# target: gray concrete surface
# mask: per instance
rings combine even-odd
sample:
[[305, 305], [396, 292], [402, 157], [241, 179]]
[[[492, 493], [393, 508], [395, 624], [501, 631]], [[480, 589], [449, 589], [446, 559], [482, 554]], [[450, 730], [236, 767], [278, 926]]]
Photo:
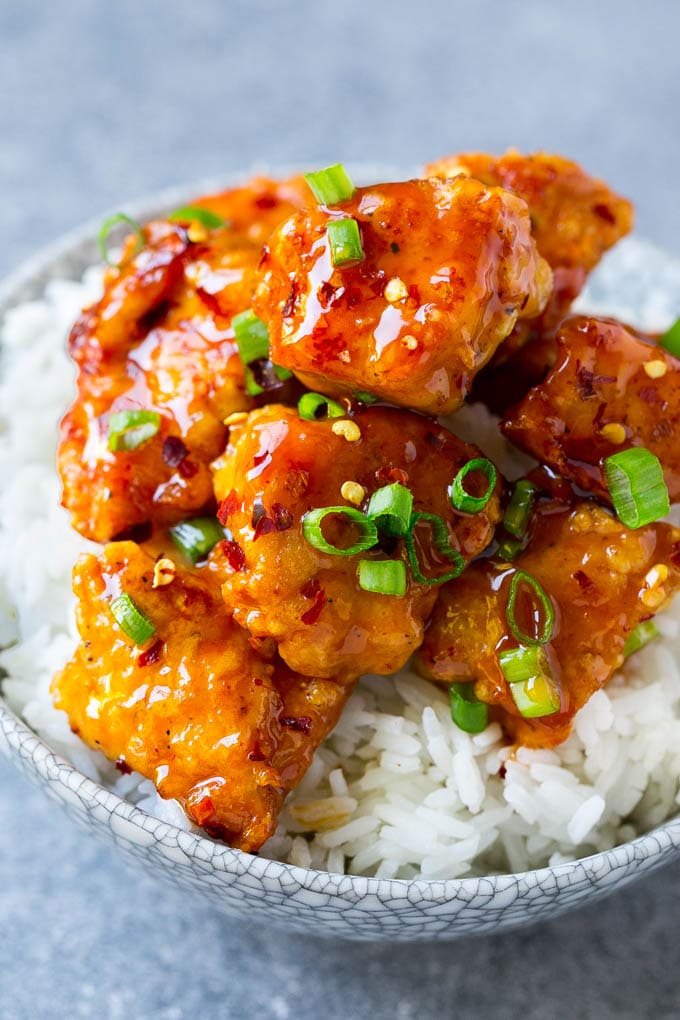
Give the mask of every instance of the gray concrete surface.
[[[409, 164], [458, 148], [546, 147], [575, 156], [637, 201], [639, 233], [680, 254], [679, 5], [668, 2], [548, 2], [358, 2], [171, 0], [50, 0], [0, 0], [0, 272], [7, 272], [24, 256], [92, 215], [161, 186], [236, 171], [257, 163], [314, 165], [337, 159]], [[331, 943], [234, 922], [126, 867], [110, 852], [84, 836], [4, 763], [0, 763], [0, 1019], [192, 1020], [202, 1018], [325, 1020], [427, 1020], [438, 1017], [556, 1020], [677, 1017], [680, 1013], [680, 864], [592, 908], [530, 931], [448, 945], [399, 947]]]

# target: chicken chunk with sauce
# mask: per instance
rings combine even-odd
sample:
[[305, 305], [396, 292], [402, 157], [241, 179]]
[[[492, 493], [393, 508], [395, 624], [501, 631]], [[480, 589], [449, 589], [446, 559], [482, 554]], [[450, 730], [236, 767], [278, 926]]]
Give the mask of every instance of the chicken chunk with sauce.
[[[277, 658], [265, 659], [252, 648], [247, 635], [225, 612], [219, 588], [219, 549], [210, 566], [199, 570], [165, 566], [162, 586], [154, 587], [158, 561], [154, 554], [130, 542], [108, 544], [100, 557], [83, 556], [74, 571], [74, 588], [78, 599], [77, 620], [81, 642], [73, 658], [53, 682], [54, 703], [67, 713], [73, 730], [92, 747], [102, 751], [124, 771], [133, 769], [153, 781], [162, 797], [178, 799], [195, 825], [241, 849], [255, 852], [273, 832], [283, 799], [305, 773], [315, 750], [335, 724], [352, 688], [329, 679], [299, 677]], [[123, 632], [110, 611], [113, 598], [127, 592], [140, 612], [155, 626], [155, 634], [140, 648]]]
[[[222, 420], [232, 412], [250, 408], [254, 403], [246, 393], [244, 373], [231, 324], [232, 317], [249, 306], [261, 242], [276, 224], [304, 201], [299, 181], [278, 183], [259, 180], [245, 187], [201, 200], [195, 203], [228, 220], [226, 226], [208, 230], [199, 223], [150, 222], [143, 230], [145, 245], [137, 252], [131, 238], [121, 268], [108, 270], [102, 300], [84, 312], [72, 330], [69, 347], [79, 369], [76, 400], [62, 422], [59, 464], [63, 485], [63, 499], [75, 528], [88, 538], [104, 542], [148, 521], [170, 523], [205, 506], [213, 500], [208, 463], [222, 450], [227, 432]], [[110, 421], [112, 414], [142, 410], [161, 415], [159, 431], [132, 449], [109, 450]]]
[[[310, 388], [335, 396], [367, 391], [389, 402], [436, 415], [450, 412], [462, 403], [474, 377], [513, 328], [519, 317], [535, 317], [543, 309], [552, 287], [551, 271], [531, 239], [529, 213], [522, 198], [470, 179], [406, 181], [358, 189], [350, 199], [334, 207], [314, 206], [285, 221], [272, 236], [262, 261], [254, 308], [269, 326], [273, 361], [291, 370]], [[358, 222], [364, 258], [352, 264], [334, 266], [328, 234], [329, 226], [348, 216]]]
[[[637, 626], [665, 606], [680, 584], [680, 531], [659, 522], [631, 532], [595, 503], [582, 501], [573, 506], [553, 499], [539, 503], [531, 521], [527, 549], [511, 563], [489, 558], [472, 564], [459, 579], [444, 586], [416, 662], [422, 674], [440, 683], [470, 682], [478, 699], [488, 704], [513, 740], [529, 746], [551, 746], [567, 738], [574, 715], [596, 691], [603, 687], [623, 662], [625, 642]], [[499, 655], [520, 645], [508, 621], [508, 605], [512, 578], [522, 571], [539, 581], [555, 613], [551, 641], [543, 647], [560, 695], [558, 712], [535, 718], [524, 718], [517, 708], [499, 661]], [[536, 618], [546, 616], [530, 587], [518, 584], [516, 620], [531, 637]]]
[[594, 492], [601, 500], [610, 501], [603, 465], [608, 456], [632, 446], [642, 446], [652, 451], [661, 463], [671, 503], [680, 499], [680, 360], [646, 337], [614, 320], [573, 317], [566, 321], [558, 333], [557, 360], [549, 375], [531, 391], [521, 403], [510, 410], [502, 424], [503, 432], [516, 444], [582, 488]]
[[[408, 559], [402, 539], [384, 540], [375, 548], [346, 556], [320, 551], [303, 536], [302, 519], [312, 509], [337, 506], [365, 511], [375, 490], [397, 482], [411, 489], [414, 511], [434, 513], [444, 520], [448, 543], [468, 562], [490, 543], [499, 514], [500, 478], [485, 508], [475, 515], [454, 511], [447, 492], [455, 474], [479, 452], [430, 420], [395, 408], [369, 408], [345, 419], [304, 421], [296, 411], [272, 405], [255, 411], [231, 428], [229, 447], [214, 466], [220, 520], [234, 535], [230, 547], [232, 571], [222, 588], [226, 605], [236, 620], [254, 636], [274, 639], [284, 660], [295, 670], [308, 675], [352, 677], [369, 672], [388, 674], [400, 669], [422, 640], [424, 625], [436, 600], [437, 588], [416, 580], [407, 566], [407, 588], [404, 596], [381, 594], [360, 588], [356, 575], [360, 560]], [[414, 534], [423, 577], [440, 575], [451, 563], [436, 553], [427, 524]], [[323, 537], [341, 549], [357, 541], [352, 526], [342, 529], [342, 517], [327, 517]], [[486, 480], [468, 475], [471, 486], [479, 483], [483, 492]]]

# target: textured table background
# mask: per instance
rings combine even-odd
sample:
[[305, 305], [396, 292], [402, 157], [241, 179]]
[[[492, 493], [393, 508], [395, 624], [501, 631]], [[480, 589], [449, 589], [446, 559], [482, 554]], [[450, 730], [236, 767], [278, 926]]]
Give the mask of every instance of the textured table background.
[[[658, 0], [543, 2], [348, 0], [333, 5], [305, 0], [192, 0], [99, 0], [0, 0], [0, 272], [6, 272], [35, 248], [104, 209], [162, 186], [246, 169], [257, 163], [315, 165], [336, 159], [411, 164], [459, 148], [545, 147], [570, 153], [637, 201], [639, 233], [680, 254], [679, 5]], [[594, 907], [530, 931], [432, 947], [366, 946], [332, 943], [236, 923], [124, 866], [111, 851], [82, 836], [2, 761], [0, 772], [0, 1020], [63, 1018], [291, 1020], [427, 1020], [442, 1017], [556, 1020], [677, 1017], [680, 1013], [680, 864]]]

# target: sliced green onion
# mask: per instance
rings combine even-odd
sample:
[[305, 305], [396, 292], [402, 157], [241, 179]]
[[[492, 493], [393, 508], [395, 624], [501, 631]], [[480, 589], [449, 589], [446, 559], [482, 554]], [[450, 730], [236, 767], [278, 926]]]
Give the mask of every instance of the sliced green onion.
[[[467, 462], [459, 471], [455, 477], [450, 488], [450, 498], [454, 508], [460, 511], [473, 514], [479, 513], [488, 503], [493, 493], [497, 479], [497, 471], [491, 461], [486, 458], [476, 458]], [[463, 483], [467, 475], [473, 472], [481, 472], [486, 478], [488, 483], [486, 492], [480, 497], [476, 497], [468, 493], [464, 488]]]
[[276, 375], [279, 381], [283, 382], [293, 377], [293, 373], [292, 371], [277, 365], [273, 364], [273, 368]]
[[105, 220], [100, 229], [98, 236], [98, 242], [99, 248], [103, 261], [110, 266], [120, 269], [121, 263], [115, 263], [110, 259], [108, 245], [108, 237], [112, 229], [119, 223], [123, 223], [130, 227], [136, 235], [136, 244], [132, 254], [134, 256], [144, 247], [146, 240], [142, 227], [137, 221], [122, 213], [116, 213]]
[[298, 413], [302, 419], [312, 421], [328, 418], [335, 418], [344, 417], [347, 413], [345, 408], [340, 404], [316, 392], [310, 392], [303, 395], [298, 402]]
[[680, 319], [678, 319], [660, 339], [659, 344], [676, 357], [680, 358]]
[[[438, 585], [459, 577], [465, 568], [466, 563], [461, 554], [450, 545], [447, 526], [443, 520], [435, 514], [425, 513], [414, 513], [411, 518], [409, 529], [405, 536], [405, 543], [412, 574], [415, 580], [426, 585]], [[449, 561], [455, 564], [454, 569], [434, 578], [427, 578], [422, 573], [415, 546], [414, 535], [415, 528], [421, 520], [430, 525], [434, 545], [437, 551]]]
[[229, 223], [213, 211], [199, 206], [186, 206], [175, 210], [168, 215], [169, 221], [185, 223], [189, 222], [198, 222], [207, 229], [214, 229], [229, 226]]
[[526, 479], [521, 479], [515, 484], [510, 501], [505, 511], [502, 522], [503, 526], [507, 532], [517, 538], [522, 538], [526, 532], [531, 513], [536, 487]]
[[623, 653], [625, 659], [634, 653], [659, 636], [659, 631], [657, 626], [652, 619], [638, 625], [629, 635], [624, 645]]
[[[318, 550], [333, 555], [348, 556], [353, 555], [371, 548], [378, 543], [378, 532], [374, 522], [367, 518], [361, 511], [345, 506], [336, 506], [316, 509], [305, 514], [302, 519], [302, 528], [303, 534], [308, 543]], [[360, 538], [352, 545], [346, 548], [341, 548], [333, 545], [324, 538], [322, 531], [323, 520], [329, 515], [343, 515], [360, 530]]]
[[245, 383], [246, 393], [250, 396], [258, 396], [264, 392], [264, 388], [258, 384], [251, 368], [247, 365], [244, 366], [245, 378]]
[[379, 399], [378, 397], [371, 393], [367, 391], [356, 391], [354, 394], [354, 398], [358, 401], [363, 403], [369, 405], [376, 403]]
[[323, 205], [330, 206], [350, 199], [354, 193], [355, 187], [351, 179], [342, 164], [338, 163], [321, 170], [305, 174], [304, 178], [318, 202]]
[[544, 649], [536, 646], [522, 646], [518, 648], [501, 652], [499, 656], [499, 663], [509, 687], [516, 706], [523, 718], [538, 718], [553, 714], [559, 711], [561, 707], [560, 693], [553, 677], [549, 661]]
[[617, 516], [626, 527], [636, 529], [664, 517], [670, 511], [670, 501], [660, 462], [651, 451], [643, 447], [635, 447], [618, 452], [604, 459], [604, 466], [607, 485]]
[[333, 267], [339, 267], [362, 261], [364, 257], [364, 253], [357, 221], [352, 218], [344, 218], [328, 222], [327, 231]]
[[[518, 641], [534, 646], [548, 643], [551, 639], [554, 627], [554, 610], [550, 599], [539, 581], [527, 572], [520, 570], [513, 575], [511, 582], [506, 614], [510, 630]], [[515, 608], [519, 588], [522, 583], [531, 588], [542, 611], [542, 628], [537, 636], [529, 634], [522, 629], [516, 619]]]
[[366, 512], [367, 516], [374, 521], [380, 532], [392, 537], [399, 537], [405, 535], [409, 528], [412, 516], [413, 498], [411, 491], [400, 483], [396, 482], [381, 488], [374, 492], [370, 499]]
[[156, 633], [156, 629], [154, 625], [139, 609], [129, 594], [123, 593], [112, 600], [109, 607], [111, 613], [123, 632], [138, 645], [142, 645]]
[[170, 528], [169, 533], [174, 543], [194, 564], [205, 558], [217, 543], [225, 538], [224, 530], [215, 518], [207, 517], [200, 517], [184, 521]]
[[158, 412], [147, 410], [131, 410], [112, 413], [109, 419], [108, 428], [108, 447], [113, 452], [134, 450], [158, 433], [162, 419]]
[[233, 317], [232, 324], [240, 356], [244, 365], [248, 365], [254, 361], [269, 357], [269, 336], [266, 324], [251, 310], [246, 310]]
[[452, 721], [462, 730], [469, 733], [480, 733], [488, 726], [488, 706], [484, 703], [479, 701], [475, 695], [472, 681], [464, 683], [452, 683], [449, 689]]
[[402, 560], [386, 560], [380, 561], [360, 560], [358, 570], [359, 587], [364, 590], [385, 595], [400, 596], [405, 595], [407, 586], [406, 565]]
[[513, 561], [524, 550], [524, 541], [519, 539], [504, 537], [499, 543], [497, 551], [497, 555], [501, 558], [507, 561]]

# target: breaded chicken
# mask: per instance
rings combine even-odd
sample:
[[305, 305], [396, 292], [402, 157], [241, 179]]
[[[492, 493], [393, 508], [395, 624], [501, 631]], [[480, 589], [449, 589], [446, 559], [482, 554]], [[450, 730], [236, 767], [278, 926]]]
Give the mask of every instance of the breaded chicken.
[[[494, 715], [517, 743], [541, 747], [559, 743], [567, 737], [575, 714], [597, 690], [606, 684], [623, 661], [625, 642], [637, 626], [663, 608], [680, 585], [680, 531], [659, 522], [631, 532], [594, 502], [580, 501], [573, 505], [550, 499], [539, 503], [532, 517], [526, 550], [511, 563], [495, 559], [477, 561], [457, 580], [443, 587], [416, 664], [424, 676], [441, 683], [472, 682], [476, 697], [494, 708]], [[520, 571], [539, 581], [554, 613], [554, 627], [550, 641], [543, 648], [557, 695], [558, 712], [529, 719], [520, 714], [498, 656], [522, 644], [511, 628], [507, 611], [512, 582]], [[529, 586], [519, 586], [515, 619], [531, 637], [539, 633], [547, 615]]]
[[[536, 317], [546, 304], [552, 285], [551, 271], [531, 240], [529, 213], [523, 200], [501, 189], [488, 187], [470, 178], [415, 180], [357, 189], [352, 198], [333, 207], [312, 206], [283, 223], [268, 242], [260, 268], [254, 308], [269, 327], [274, 362], [291, 370], [310, 388], [334, 396], [368, 392], [389, 402], [435, 415], [448, 413], [462, 403], [478, 370], [488, 361], [520, 317]], [[329, 235], [340, 220], [353, 219], [357, 225], [364, 257], [349, 264], [334, 264]]]
[[[382, 594], [361, 588], [357, 573], [361, 561], [397, 560], [408, 563], [403, 539], [382, 537], [378, 545], [351, 555], [337, 555], [313, 546], [303, 533], [303, 519], [308, 512], [323, 507], [344, 507], [355, 513], [367, 509], [371, 495], [392, 483], [407, 486], [413, 496], [413, 512], [435, 513], [443, 520], [444, 537], [463, 565], [489, 545], [499, 515], [500, 476], [484, 509], [474, 514], [453, 510], [448, 488], [461, 467], [480, 453], [431, 421], [406, 411], [376, 407], [356, 413], [352, 418], [306, 421], [295, 411], [274, 404], [254, 412], [231, 429], [228, 449], [215, 464], [215, 486], [221, 522], [232, 532], [231, 553], [232, 571], [223, 588], [225, 601], [235, 620], [255, 636], [275, 639], [282, 657], [292, 668], [307, 675], [353, 677], [366, 672], [388, 674], [401, 668], [422, 639], [424, 626], [436, 598], [437, 587], [417, 580], [409, 563], [406, 590], [402, 596]], [[430, 525], [421, 521], [415, 539], [422, 577], [436, 577], [455, 566], [437, 551]], [[346, 518], [330, 515], [323, 525], [323, 536], [342, 548], [356, 544], [361, 534]], [[470, 482], [488, 488], [487, 480], [470, 476]]]
[[[272, 835], [283, 799], [305, 773], [315, 749], [333, 727], [352, 689], [328, 679], [298, 677], [277, 658], [265, 659], [249, 644], [248, 635], [227, 616], [220, 594], [219, 549], [210, 566], [197, 570], [175, 564], [161, 573], [162, 586], [154, 587], [157, 562], [155, 555], [131, 542], [109, 543], [100, 557], [83, 556], [74, 570], [74, 588], [78, 599], [77, 620], [81, 641], [74, 656], [53, 682], [55, 704], [67, 713], [73, 730], [88, 744], [116, 761], [121, 771], [135, 770], [154, 782], [162, 797], [179, 799], [193, 823], [242, 850], [255, 851]], [[156, 631], [139, 648], [112, 616], [112, 603], [124, 592]]]

